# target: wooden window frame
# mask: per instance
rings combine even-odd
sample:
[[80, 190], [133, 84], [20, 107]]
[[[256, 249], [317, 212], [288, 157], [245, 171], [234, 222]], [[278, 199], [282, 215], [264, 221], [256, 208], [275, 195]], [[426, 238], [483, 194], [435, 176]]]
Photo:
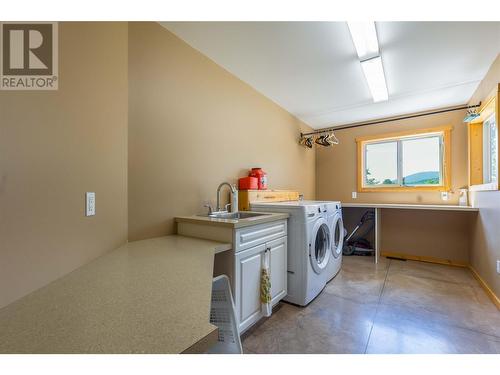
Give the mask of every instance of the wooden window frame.
[[[380, 135], [368, 136], [356, 138], [357, 148], [357, 192], [410, 192], [433, 191], [451, 191], [451, 136], [452, 126], [441, 126], [439, 127], [419, 129], [390, 133]], [[399, 186], [367, 187], [363, 185], [363, 174], [365, 162], [364, 159], [364, 146], [367, 144], [382, 141], [388, 141], [409, 138], [413, 136], [420, 136], [427, 135], [442, 135], [443, 139], [442, 166], [442, 185], [425, 186], [421, 185], [417, 186]]]
[[[484, 121], [494, 114], [498, 135], [500, 130], [499, 117], [500, 109], [499, 104], [500, 88], [500, 84], [497, 84], [494, 90], [488, 96], [478, 111], [480, 116], [472, 121], [468, 125], [468, 179], [470, 191], [488, 191], [499, 190], [499, 182], [500, 178], [493, 182], [487, 183], [483, 183], [483, 125]], [[499, 171], [497, 171], [497, 176], [500, 176]]]

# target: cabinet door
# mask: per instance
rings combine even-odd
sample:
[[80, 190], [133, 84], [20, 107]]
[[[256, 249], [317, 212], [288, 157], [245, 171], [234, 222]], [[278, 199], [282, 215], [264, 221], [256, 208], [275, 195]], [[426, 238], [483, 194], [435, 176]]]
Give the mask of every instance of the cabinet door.
[[262, 264], [262, 259], [263, 255], [266, 250], [266, 245], [263, 244], [236, 254], [236, 307], [240, 333], [241, 333], [262, 317], [260, 297], [260, 280]]
[[265, 244], [270, 253], [270, 268], [271, 290], [271, 303], [274, 305], [287, 295], [287, 238], [286, 236]]

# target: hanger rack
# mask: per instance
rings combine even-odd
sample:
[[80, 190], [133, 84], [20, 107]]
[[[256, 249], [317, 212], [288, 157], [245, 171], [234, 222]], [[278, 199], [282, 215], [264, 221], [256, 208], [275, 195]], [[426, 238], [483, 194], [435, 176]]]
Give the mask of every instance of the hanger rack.
[[330, 146], [339, 144], [339, 141], [332, 130], [325, 130], [323, 131], [318, 131], [313, 134], [308, 134], [306, 135], [301, 133], [301, 138], [300, 136], [299, 144], [305, 146], [303, 147], [312, 148], [314, 144], [326, 147], [330, 147]]
[[415, 113], [407, 115], [399, 116], [383, 119], [366, 122], [353, 123], [349, 124], [341, 125], [334, 127], [326, 128], [306, 133], [300, 133], [300, 139], [311, 137], [318, 137], [322, 134], [329, 133], [340, 130], [365, 126], [384, 123], [401, 120], [443, 113], [460, 110], [470, 110], [482, 106], [480, 101], [477, 105], [464, 105], [456, 107], [441, 109], [443, 110], [430, 111]]

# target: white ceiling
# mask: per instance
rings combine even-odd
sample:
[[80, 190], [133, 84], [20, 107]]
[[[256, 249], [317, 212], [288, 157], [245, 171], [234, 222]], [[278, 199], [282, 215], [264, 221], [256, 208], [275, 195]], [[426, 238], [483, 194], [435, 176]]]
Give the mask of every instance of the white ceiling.
[[162, 25], [233, 74], [314, 128], [320, 128], [426, 110], [463, 104], [467, 102], [500, 51], [500, 22], [377, 22], [376, 26], [389, 94], [389, 101], [373, 104], [346, 22], [161, 22]]

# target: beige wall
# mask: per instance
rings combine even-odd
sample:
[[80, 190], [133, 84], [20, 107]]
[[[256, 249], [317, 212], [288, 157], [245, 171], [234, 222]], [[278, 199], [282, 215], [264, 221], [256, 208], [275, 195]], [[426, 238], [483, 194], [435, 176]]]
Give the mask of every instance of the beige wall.
[[[337, 132], [341, 145], [328, 149], [307, 150], [295, 144], [300, 129], [308, 130], [307, 126], [155, 23], [61, 23], [59, 34], [60, 87], [56, 92], [0, 92], [0, 307], [48, 283], [127, 241], [174, 232], [173, 217], [201, 211], [206, 199], [214, 202], [217, 183], [226, 180], [233, 182], [250, 167], [260, 166], [269, 173], [271, 188], [296, 189], [312, 198], [350, 201], [356, 185], [355, 137], [362, 135], [449, 124], [454, 125], [453, 138], [452, 186], [454, 190], [466, 184], [466, 129], [462, 122], [463, 111]], [[500, 196], [497, 192], [475, 193], [474, 198], [481, 211], [469, 226], [469, 216], [438, 214], [429, 221], [421, 217], [423, 213], [384, 211], [383, 249], [398, 252], [405, 248], [415, 253], [424, 248], [427, 255], [459, 260], [465, 257], [462, 246], [467, 227], [473, 227], [471, 263], [500, 296], [500, 283], [493, 264], [499, 257]], [[441, 203], [438, 192], [422, 193], [358, 193], [357, 202]], [[500, 63], [498, 59], [470, 102], [475, 103], [489, 93], [494, 83], [500, 81]], [[84, 195], [85, 191], [96, 191], [97, 216], [84, 217]], [[436, 242], [440, 227], [445, 230], [448, 241]], [[450, 204], [459, 198], [453, 193]], [[387, 229], [398, 226], [398, 232]]]
[[[336, 131], [340, 144], [331, 148], [316, 147], [316, 183], [317, 199], [338, 200], [344, 202], [369, 203], [458, 204], [458, 189], [467, 186], [467, 128], [463, 121], [465, 111], [455, 111], [446, 113], [374, 125]], [[357, 190], [357, 155], [355, 138], [363, 136], [374, 135], [407, 130], [434, 127], [452, 124], [452, 162], [451, 166], [452, 180], [452, 191], [448, 202], [442, 202], [439, 192], [357, 192], [358, 198], [352, 199], [351, 193]], [[381, 251], [445, 259], [460, 262], [468, 263], [469, 232], [471, 216], [475, 214], [448, 213], [428, 211], [422, 212], [411, 210], [394, 210], [384, 209], [382, 213]], [[344, 209], [344, 215], [348, 215], [349, 211]]]
[[[46, 284], [125, 242], [127, 237], [127, 37], [127, 23], [59, 23], [59, 90], [51, 92], [0, 92], [0, 307]], [[84, 197], [86, 191], [96, 191], [96, 217], [84, 217]]]
[[[317, 147], [316, 156], [316, 188], [318, 199], [339, 200], [343, 202], [374, 203], [411, 203], [436, 204], [451, 203], [458, 204], [458, 189], [467, 185], [467, 126], [462, 122], [465, 114], [464, 110], [446, 113], [355, 128], [340, 130], [335, 133], [341, 143], [336, 146], [327, 148]], [[375, 135], [413, 129], [436, 127], [443, 125], [452, 125], [452, 161], [451, 165], [452, 181], [452, 192], [448, 202], [442, 202], [439, 192], [367, 192], [363, 193], [358, 192], [358, 199], [352, 199], [351, 193], [357, 190], [357, 156], [355, 139], [362, 136]]]
[[129, 240], [135, 240], [172, 233], [174, 229], [173, 217], [204, 212], [203, 203], [208, 200], [214, 202], [217, 185], [223, 181], [236, 182], [237, 177], [243, 176], [250, 167], [261, 167], [269, 174], [270, 188], [299, 190], [308, 198], [313, 198], [315, 190], [314, 167], [315, 153], [296, 144], [301, 129], [307, 126], [156, 23], [129, 23]]
[[469, 212], [414, 210], [382, 209], [381, 251], [385, 252], [406, 254], [431, 258], [435, 258], [460, 264], [469, 264], [470, 226], [476, 214]]
[[[472, 236], [470, 260], [471, 264], [491, 288], [500, 299], [500, 275], [496, 273], [496, 261], [500, 259], [500, 191], [487, 191], [485, 192], [475, 192], [471, 193], [471, 197], [476, 207], [480, 208], [480, 212], [473, 224], [473, 232]], [[498, 83], [500, 83], [500, 54], [472, 97], [470, 103], [476, 103], [485, 99]]]

